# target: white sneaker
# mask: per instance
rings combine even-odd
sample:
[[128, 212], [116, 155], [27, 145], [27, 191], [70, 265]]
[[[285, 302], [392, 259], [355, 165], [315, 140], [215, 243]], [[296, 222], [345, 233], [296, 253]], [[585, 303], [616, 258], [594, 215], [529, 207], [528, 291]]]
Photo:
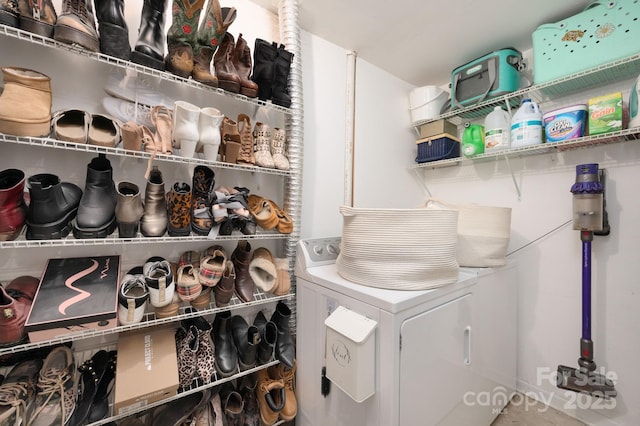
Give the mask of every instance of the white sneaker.
[[150, 298], [151, 305], [155, 307], [163, 307], [168, 305], [172, 302], [175, 292], [175, 283], [173, 280], [173, 274], [170, 263], [162, 257], [155, 256], [148, 259], [143, 268], [144, 275]]
[[108, 114], [124, 123], [131, 121], [139, 125], [144, 125], [151, 129], [155, 129], [151, 121], [150, 116], [151, 107], [140, 104], [136, 104], [132, 102], [117, 98], [111, 97], [105, 97], [102, 101], [103, 108], [106, 110]]
[[118, 294], [118, 318], [121, 325], [127, 325], [141, 322], [143, 318], [146, 309], [146, 305], [149, 295], [146, 285], [142, 267], [135, 267], [128, 272], [122, 280]]
[[171, 108], [173, 107], [174, 100], [166, 98], [159, 90], [160, 79], [154, 77], [141, 74], [139, 74], [134, 70], [128, 69], [123, 70], [119, 69], [109, 74], [104, 90], [109, 95], [129, 101], [151, 106], [162, 105]]

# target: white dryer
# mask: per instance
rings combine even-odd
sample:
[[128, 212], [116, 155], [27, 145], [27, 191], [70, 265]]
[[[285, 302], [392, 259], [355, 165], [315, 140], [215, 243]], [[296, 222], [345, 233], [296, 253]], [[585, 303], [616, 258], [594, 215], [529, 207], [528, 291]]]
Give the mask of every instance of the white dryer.
[[[360, 285], [343, 279], [338, 273], [335, 263], [340, 247], [340, 237], [299, 241], [296, 263], [297, 292], [297, 388], [298, 410], [295, 424], [305, 426], [372, 426], [489, 425], [507, 403], [516, 386], [516, 331], [517, 271], [513, 263], [501, 268], [483, 269], [461, 268], [458, 282], [444, 287], [423, 291], [388, 290]], [[338, 387], [330, 385], [327, 393], [327, 379], [323, 374], [326, 363], [325, 320], [339, 305], [377, 322], [377, 326], [372, 336], [375, 340], [375, 393], [361, 403], [356, 402]]]

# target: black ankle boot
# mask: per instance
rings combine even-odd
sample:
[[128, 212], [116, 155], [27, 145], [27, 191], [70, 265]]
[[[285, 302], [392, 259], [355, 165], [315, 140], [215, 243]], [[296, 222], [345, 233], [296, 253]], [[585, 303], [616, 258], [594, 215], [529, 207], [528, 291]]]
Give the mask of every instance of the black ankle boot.
[[283, 45], [280, 45], [277, 52], [277, 57], [275, 61], [275, 72], [272, 89], [271, 98], [273, 103], [284, 107], [289, 108], [291, 104], [291, 98], [288, 91], [288, 79], [290, 72], [290, 68], [293, 58], [293, 53], [285, 50]]
[[258, 85], [258, 98], [265, 101], [271, 99], [273, 82], [275, 73], [275, 62], [278, 55], [277, 46], [275, 43], [268, 43], [267, 41], [257, 38], [254, 45], [254, 50], [253, 73], [250, 79]]
[[109, 235], [115, 230], [116, 224], [115, 216], [116, 196], [115, 185], [112, 178], [113, 170], [109, 161], [104, 154], [99, 154], [99, 156], [93, 159], [88, 166], [85, 189], [82, 196], [74, 224], [73, 233], [75, 238], [104, 238]]
[[276, 309], [271, 318], [271, 320], [277, 327], [277, 338], [275, 346], [275, 356], [278, 360], [289, 368], [293, 368], [295, 357], [295, 348], [289, 330], [289, 322], [291, 314], [290, 308], [283, 302], [278, 302]]
[[264, 364], [270, 362], [272, 358], [274, 349], [278, 335], [278, 330], [276, 324], [267, 320], [261, 310], [255, 317], [253, 325], [258, 329], [260, 337], [260, 341], [258, 344], [256, 359], [259, 364]]
[[71, 222], [75, 218], [82, 195], [82, 189], [71, 183], [61, 182], [57, 175], [49, 174], [37, 174], [28, 178], [28, 185], [30, 196], [30, 203], [28, 207], [26, 220], [27, 228], [26, 238], [31, 240], [60, 239], [66, 237], [71, 231], [72, 227]]
[[96, 14], [98, 23], [100, 47], [100, 52], [125, 60], [129, 60], [131, 53], [131, 48], [129, 42], [128, 28], [124, 16], [124, 0], [95, 0]]
[[259, 329], [255, 326], [249, 326], [243, 317], [238, 315], [232, 317], [231, 322], [231, 329], [234, 343], [237, 349], [240, 368], [242, 370], [246, 370], [255, 367], [257, 350], [260, 339]]
[[160, 70], [164, 70], [164, 53], [165, 35], [164, 28], [165, 20], [164, 13], [166, 4], [166, 0], [144, 0], [141, 16], [141, 20], [139, 30], [139, 36], [133, 52], [131, 54], [131, 61], [146, 66]]
[[215, 363], [217, 370], [223, 377], [227, 377], [237, 372], [238, 356], [236, 348], [232, 338], [231, 327], [231, 315], [230, 311], [225, 311], [217, 313], [212, 325], [211, 336], [214, 342], [215, 354]]

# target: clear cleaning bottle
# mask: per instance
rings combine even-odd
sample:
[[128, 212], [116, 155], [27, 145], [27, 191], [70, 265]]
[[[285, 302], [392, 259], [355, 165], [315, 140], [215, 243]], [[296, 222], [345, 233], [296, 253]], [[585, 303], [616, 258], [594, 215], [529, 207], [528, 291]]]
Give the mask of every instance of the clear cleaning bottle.
[[484, 126], [485, 130], [485, 152], [493, 152], [508, 149], [510, 146], [511, 141], [510, 137], [511, 125], [511, 118], [510, 114], [499, 106], [496, 106], [492, 112], [485, 117], [485, 122]]
[[543, 136], [542, 113], [539, 109], [538, 105], [530, 99], [522, 99], [521, 105], [511, 119], [511, 148], [516, 148], [540, 144], [543, 143]]

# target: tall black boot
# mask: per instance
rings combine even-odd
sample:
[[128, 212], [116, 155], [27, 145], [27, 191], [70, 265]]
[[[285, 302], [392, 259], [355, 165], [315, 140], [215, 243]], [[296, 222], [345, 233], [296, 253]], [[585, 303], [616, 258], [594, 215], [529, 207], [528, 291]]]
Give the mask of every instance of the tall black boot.
[[141, 16], [138, 39], [135, 46], [134, 50], [131, 54], [131, 61], [146, 66], [160, 70], [164, 70], [164, 54], [165, 34], [164, 30], [165, 18], [164, 14], [166, 6], [166, 0], [144, 0]]
[[288, 78], [290, 73], [290, 69], [293, 58], [293, 53], [285, 50], [283, 45], [280, 45], [277, 52], [277, 57], [275, 61], [275, 73], [273, 82], [271, 98], [273, 103], [288, 108], [291, 104], [291, 98], [288, 91]]
[[277, 46], [275, 43], [268, 43], [267, 41], [257, 38], [254, 45], [254, 50], [253, 73], [250, 79], [258, 85], [258, 98], [265, 101], [271, 99], [273, 82], [275, 71], [275, 62], [278, 55]]
[[214, 342], [215, 354], [215, 363], [217, 370], [224, 378], [232, 375], [236, 372], [238, 363], [238, 356], [236, 348], [232, 338], [231, 327], [231, 315], [230, 311], [225, 311], [217, 313], [212, 325], [211, 336]]
[[124, 15], [124, 0], [95, 0], [96, 14], [98, 24], [100, 47], [100, 52], [125, 60], [129, 60], [131, 53], [131, 48], [129, 42], [128, 27]]
[[295, 357], [295, 347], [292, 340], [289, 329], [289, 322], [291, 314], [290, 308], [283, 302], [278, 302], [276, 309], [271, 318], [271, 320], [277, 327], [277, 338], [275, 346], [275, 356], [278, 360], [289, 368], [293, 368]]
[[116, 228], [115, 209], [117, 197], [114, 183], [112, 178], [113, 170], [109, 161], [103, 153], [91, 160], [87, 168], [86, 184], [74, 223], [73, 233], [75, 238], [104, 238], [112, 233]]
[[72, 227], [71, 222], [75, 218], [82, 195], [82, 189], [71, 183], [61, 182], [58, 176], [51, 174], [36, 174], [27, 179], [30, 196], [30, 203], [28, 207], [26, 220], [27, 228], [26, 238], [31, 240], [60, 239], [66, 237], [71, 231]]

